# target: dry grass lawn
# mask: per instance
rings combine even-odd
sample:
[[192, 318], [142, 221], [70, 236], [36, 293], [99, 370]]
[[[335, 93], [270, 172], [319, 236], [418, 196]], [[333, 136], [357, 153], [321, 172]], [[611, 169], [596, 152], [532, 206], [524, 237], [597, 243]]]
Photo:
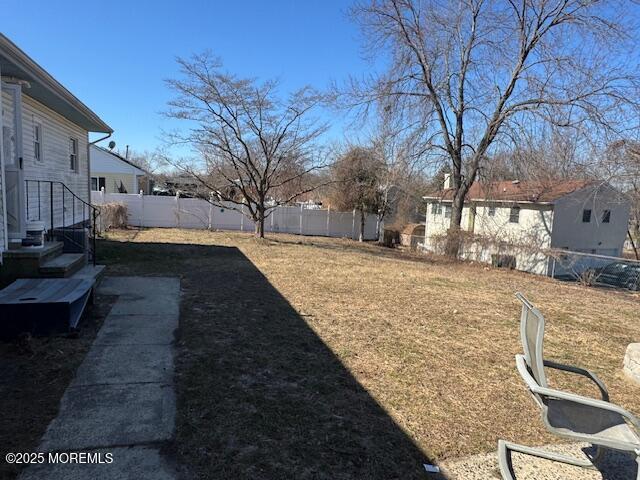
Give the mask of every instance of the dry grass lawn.
[[60, 400], [79, 366], [82, 362], [103, 322], [115, 301], [115, 297], [107, 296], [98, 296], [94, 304], [90, 305], [83, 315], [78, 336], [57, 335], [46, 337], [36, 337], [24, 336], [12, 341], [0, 343], [0, 426], [0, 480], [12, 480], [17, 478], [25, 464], [9, 464], [4, 461], [4, 456], [10, 452], [35, 452], [42, 436], [50, 422], [57, 416]]
[[[520, 351], [518, 334], [519, 304], [513, 294], [521, 290], [547, 316], [546, 358], [591, 368], [608, 384], [612, 401], [640, 414], [640, 386], [631, 383], [620, 370], [626, 345], [640, 339], [640, 294], [591, 288], [526, 274], [408, 254], [346, 240], [276, 235], [261, 242], [248, 234], [169, 229], [153, 229], [141, 231], [113, 231], [99, 247], [111, 274], [174, 274], [182, 276], [183, 294], [177, 383], [179, 399], [178, 456], [206, 478], [341, 478], [339, 467], [346, 478], [424, 478], [416, 461], [416, 472], [390, 471], [384, 461], [370, 471], [353, 459], [360, 442], [380, 453], [399, 449], [400, 436], [391, 438], [377, 450], [376, 439], [391, 428], [385, 424], [368, 437], [356, 421], [349, 427], [345, 412], [358, 410], [358, 402], [376, 404], [428, 459], [435, 461], [494, 450], [498, 437], [532, 445], [558, 441], [543, 430], [537, 411], [515, 370], [514, 355]], [[335, 458], [322, 458], [324, 445], [320, 439], [315, 449], [321, 464], [335, 465], [336, 470], [319, 473], [311, 459], [307, 465], [296, 463], [303, 453], [287, 450], [317, 434], [329, 437], [337, 432], [313, 430], [314, 414], [301, 408], [300, 402], [312, 403], [331, 406], [338, 430], [353, 429], [352, 433], [331, 439]], [[309, 337], [300, 338], [300, 347], [291, 336], [307, 329], [338, 358], [334, 365]], [[319, 357], [333, 370], [343, 369], [357, 382], [341, 384], [318, 367]], [[556, 385], [595, 395], [595, 389], [565, 377], [551, 376]], [[263, 304], [260, 279], [259, 272], [282, 299]], [[280, 409], [259, 418], [260, 402], [271, 395]], [[310, 362], [303, 353], [314, 351], [314, 368], [301, 372], [293, 367]], [[289, 324], [282, 323], [273, 303], [291, 310]], [[212, 250], [197, 246], [236, 247], [239, 256], [230, 258], [224, 249]], [[339, 402], [342, 390], [365, 390]], [[274, 389], [274, 373], [285, 369], [290, 376], [277, 377], [279, 391]], [[244, 427], [254, 431], [241, 431], [237, 426], [247, 415], [253, 419]], [[159, 243], [180, 244], [168, 255]], [[285, 349], [269, 351], [270, 342], [281, 342]], [[297, 424], [276, 434], [272, 431], [293, 422]], [[294, 408], [300, 408], [295, 417], [287, 416]], [[288, 350], [293, 360], [284, 365]], [[247, 320], [255, 314], [261, 322]], [[216, 385], [216, 376], [227, 379]]]

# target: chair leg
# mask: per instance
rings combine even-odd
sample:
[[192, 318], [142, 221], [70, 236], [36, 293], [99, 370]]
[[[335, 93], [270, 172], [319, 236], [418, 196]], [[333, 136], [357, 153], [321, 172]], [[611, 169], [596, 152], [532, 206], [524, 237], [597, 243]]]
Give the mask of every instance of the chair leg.
[[503, 440], [499, 440], [498, 445], [498, 461], [501, 474], [503, 480], [515, 480], [515, 473], [513, 469], [512, 460], [512, 448], [508, 448], [512, 445]]
[[[509, 442], [503, 440], [499, 440], [498, 445], [498, 459], [501, 474], [504, 480], [516, 480], [513, 468], [512, 456], [512, 452], [516, 452], [548, 460], [555, 461], [583, 468], [595, 469], [594, 464], [588, 459], [580, 459], [520, 445]], [[640, 476], [636, 479], [640, 480]]]

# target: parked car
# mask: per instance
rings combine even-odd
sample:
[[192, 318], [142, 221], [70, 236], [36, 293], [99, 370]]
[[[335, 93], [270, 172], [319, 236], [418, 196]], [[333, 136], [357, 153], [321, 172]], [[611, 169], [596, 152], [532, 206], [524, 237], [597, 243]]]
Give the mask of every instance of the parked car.
[[584, 276], [589, 279], [589, 283], [597, 285], [606, 285], [624, 288], [635, 291], [640, 290], [640, 264], [629, 263], [625, 262], [614, 262], [601, 267], [595, 268], [591, 268], [585, 271]]

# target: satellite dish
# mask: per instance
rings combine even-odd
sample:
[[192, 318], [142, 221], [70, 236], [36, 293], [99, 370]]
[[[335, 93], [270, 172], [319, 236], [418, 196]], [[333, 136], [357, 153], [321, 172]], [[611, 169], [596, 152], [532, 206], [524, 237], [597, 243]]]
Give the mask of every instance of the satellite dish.
[[113, 150], [115, 148], [116, 144], [116, 142], [112, 140], [112, 141], [109, 142], [108, 146], [110, 150]]

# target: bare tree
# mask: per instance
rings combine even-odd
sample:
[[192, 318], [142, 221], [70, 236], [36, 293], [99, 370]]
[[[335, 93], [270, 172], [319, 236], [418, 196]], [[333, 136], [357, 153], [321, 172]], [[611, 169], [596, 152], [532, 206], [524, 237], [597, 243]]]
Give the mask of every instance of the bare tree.
[[604, 153], [605, 161], [599, 165], [600, 176], [606, 178], [621, 191], [625, 194], [630, 203], [630, 213], [629, 226], [627, 232], [629, 241], [636, 259], [640, 261], [640, 143], [636, 141], [619, 141], [611, 144]]
[[257, 236], [264, 237], [264, 221], [278, 205], [290, 203], [314, 187], [302, 181], [306, 174], [323, 167], [324, 163], [318, 161], [315, 142], [327, 127], [310, 118], [310, 112], [320, 105], [322, 97], [307, 86], [282, 100], [278, 92], [278, 83], [274, 81], [259, 82], [254, 79], [240, 78], [224, 71], [220, 60], [206, 53], [186, 59], [178, 58], [182, 77], [166, 81], [177, 95], [169, 103], [168, 116], [188, 122], [189, 127], [186, 133], [174, 133], [171, 142], [190, 145], [200, 155], [197, 160], [176, 162], [176, 167], [195, 180], [201, 189], [213, 193], [210, 201], [241, 211], [255, 222]]
[[378, 108], [378, 118], [372, 132], [370, 142], [372, 151], [380, 163], [378, 177], [378, 183], [379, 193], [377, 214], [379, 227], [383, 225], [385, 218], [390, 214], [395, 217], [393, 221], [400, 222], [407, 219], [403, 209], [411, 209], [411, 205], [417, 208], [424, 193], [424, 189], [416, 195], [416, 186], [422, 184], [424, 166], [421, 153], [421, 135], [417, 135], [415, 130], [404, 125], [403, 119], [391, 105], [380, 104]]
[[[161, 161], [160, 154], [159, 152], [152, 152], [148, 150], [141, 151], [129, 150], [129, 156], [128, 161], [133, 164], [144, 170], [150, 174], [156, 171], [160, 165]], [[123, 156], [120, 151], [121, 156]]]
[[542, 131], [529, 132], [522, 128], [518, 143], [513, 150], [501, 152], [489, 161], [486, 168], [480, 170], [480, 175], [494, 180], [496, 176], [491, 174], [494, 170], [508, 172], [508, 176], [501, 179], [534, 180], [545, 182], [554, 181], [560, 179], [577, 179], [592, 178], [602, 160], [601, 146], [591, 143], [590, 139], [577, 130], [570, 128], [561, 128], [551, 125], [545, 125]]
[[378, 213], [380, 209], [382, 196], [381, 181], [384, 177], [385, 166], [374, 149], [357, 146], [349, 148], [332, 166], [331, 170], [332, 176], [332, 187], [331, 202], [339, 209], [358, 210], [360, 214], [359, 242], [364, 241], [364, 233], [366, 213]]
[[366, 79], [351, 80], [345, 100], [349, 106], [366, 108], [373, 103], [390, 100], [419, 126], [434, 155], [450, 165], [453, 193], [451, 222], [445, 252], [454, 257], [459, 251], [458, 241], [464, 198], [482, 166], [500, 147], [517, 145], [520, 128], [529, 123], [550, 123], [567, 128], [579, 128], [591, 135], [619, 134], [621, 130], [635, 126], [638, 117], [630, 117], [638, 95], [638, 78], [631, 61], [623, 61], [626, 50], [632, 43], [624, 22], [631, 2], [591, 0], [364, 0], [353, 9], [367, 36], [370, 55], [377, 57], [382, 52], [388, 53], [388, 68], [383, 74]]

